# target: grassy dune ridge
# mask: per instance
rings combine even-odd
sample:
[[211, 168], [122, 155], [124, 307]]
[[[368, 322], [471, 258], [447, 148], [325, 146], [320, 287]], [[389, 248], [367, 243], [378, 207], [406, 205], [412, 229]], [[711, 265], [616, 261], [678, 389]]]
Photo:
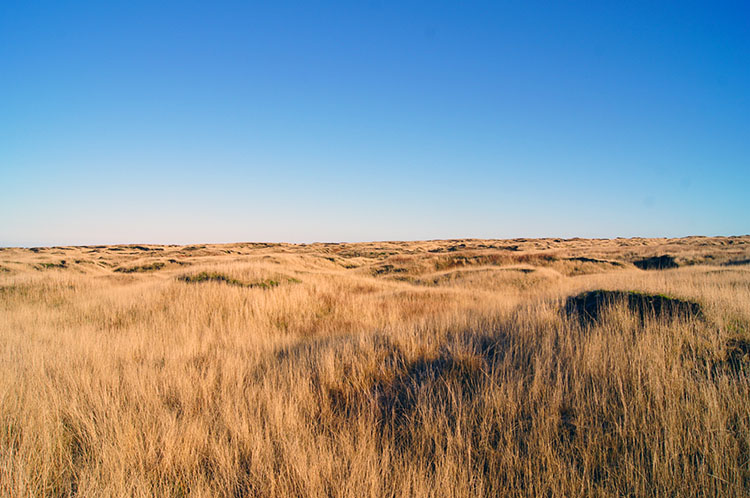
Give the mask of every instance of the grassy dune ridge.
[[[747, 496], [750, 486], [750, 236], [726, 238], [571, 240], [550, 239], [464, 240], [343, 244], [240, 244], [177, 246], [91, 246], [0, 250], [0, 494], [4, 496], [359, 496], [635, 495], [642, 496], [706, 495]], [[699, 304], [701, 316], [640, 313], [625, 302], [611, 301], [593, 323], [566, 312], [565, 299], [595, 289], [649, 293]], [[643, 270], [640, 261], [671, 255], [677, 268]]]

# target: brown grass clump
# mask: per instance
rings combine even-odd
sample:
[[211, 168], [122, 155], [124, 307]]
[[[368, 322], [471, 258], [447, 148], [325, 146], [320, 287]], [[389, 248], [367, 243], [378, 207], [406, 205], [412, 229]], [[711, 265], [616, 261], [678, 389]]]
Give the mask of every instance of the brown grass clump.
[[[739, 262], [750, 258], [750, 237], [695, 239], [518, 239], [510, 241], [461, 240], [348, 244], [252, 244], [4, 249], [0, 258], [0, 317], [0, 496], [621, 496], [748, 496], [750, 487], [750, 272]], [[668, 271], [644, 272], [631, 263], [668, 253], [681, 263]], [[155, 270], [117, 270], [150, 267], [156, 256], [167, 263]]]

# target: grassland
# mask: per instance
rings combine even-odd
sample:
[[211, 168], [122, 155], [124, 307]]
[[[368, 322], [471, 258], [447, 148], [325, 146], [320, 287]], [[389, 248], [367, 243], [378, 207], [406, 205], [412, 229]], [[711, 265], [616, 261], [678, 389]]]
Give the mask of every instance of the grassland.
[[[0, 494], [4, 496], [416, 496], [748, 496], [750, 484], [750, 237], [689, 239], [561, 240], [557, 239], [465, 240], [355, 244], [240, 244], [184, 246], [88, 246], [0, 250]], [[591, 290], [623, 291], [591, 295], [616, 296], [587, 321], [569, 299]], [[675, 298], [685, 304], [685, 314], [633, 307]], [[671, 263], [659, 269], [650, 264], [666, 254]]]

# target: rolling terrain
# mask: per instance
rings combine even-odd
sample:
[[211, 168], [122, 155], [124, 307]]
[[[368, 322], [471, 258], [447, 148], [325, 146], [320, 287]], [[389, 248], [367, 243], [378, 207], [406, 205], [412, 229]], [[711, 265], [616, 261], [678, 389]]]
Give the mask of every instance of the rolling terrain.
[[29, 248], [0, 248], [0, 496], [579, 496], [684, 496], [695, 495], [748, 496], [750, 483], [750, 236], [667, 239], [538, 239], [292, 244], [239, 243], [180, 246], [136, 245]]

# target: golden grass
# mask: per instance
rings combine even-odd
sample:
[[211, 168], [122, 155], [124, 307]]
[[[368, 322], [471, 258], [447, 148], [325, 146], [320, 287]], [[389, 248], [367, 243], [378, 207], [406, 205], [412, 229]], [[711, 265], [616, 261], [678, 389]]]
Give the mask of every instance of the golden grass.
[[[750, 237], [693, 239], [551, 240], [386, 242], [367, 244], [253, 244], [0, 249], [0, 493], [4, 496], [473, 496], [526, 495], [748, 496], [750, 486], [750, 265], [738, 264], [750, 256]], [[701, 303], [705, 318], [647, 316], [645, 323], [624, 305], [615, 306], [591, 326], [561, 312], [566, 297], [591, 289], [630, 290], [665, 294]], [[674, 255], [681, 268], [657, 271], [637, 270], [632, 261], [662, 254]]]

